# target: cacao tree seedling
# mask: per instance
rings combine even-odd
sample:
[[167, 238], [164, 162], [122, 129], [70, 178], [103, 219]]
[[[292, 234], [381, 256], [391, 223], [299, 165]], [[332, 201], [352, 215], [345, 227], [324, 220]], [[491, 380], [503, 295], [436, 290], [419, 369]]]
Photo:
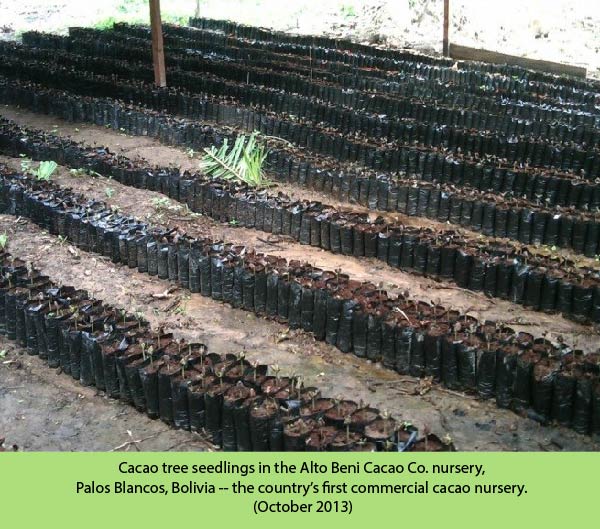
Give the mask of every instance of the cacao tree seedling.
[[349, 443], [350, 441], [350, 426], [352, 421], [350, 415], [347, 415], [344, 419], [344, 424], [346, 428], [346, 442]]
[[217, 375], [219, 379], [219, 384], [221, 388], [223, 385], [223, 378], [225, 374], [225, 369], [223, 366], [222, 370], [221, 368], [217, 374]]
[[281, 370], [281, 369], [278, 364], [275, 364], [271, 366], [274, 373], [277, 385], [279, 382], [279, 374]]
[[151, 344], [148, 348], [147, 352], [149, 356], [150, 360], [150, 364], [152, 368], [153, 366], [153, 357], [154, 349], [152, 345]]
[[187, 360], [184, 358], [183, 357], [180, 361], [181, 369], [181, 373], [182, 379], [185, 379], [185, 371], [187, 363]]
[[[138, 323], [138, 330], [140, 330], [142, 329], [143, 317], [143, 312], [138, 309], [134, 314], [134, 316], [136, 319]], [[123, 312], [125, 313], [124, 315], [124, 324], [125, 322], [125, 314], [126, 314], [124, 310]]]

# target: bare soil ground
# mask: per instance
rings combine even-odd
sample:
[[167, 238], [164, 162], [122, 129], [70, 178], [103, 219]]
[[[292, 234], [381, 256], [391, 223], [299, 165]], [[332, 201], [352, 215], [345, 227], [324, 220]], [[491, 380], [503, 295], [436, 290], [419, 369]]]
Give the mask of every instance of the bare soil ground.
[[[31, 262], [57, 282], [89, 290], [95, 297], [127, 310], [141, 309], [155, 328], [160, 325], [184, 337], [202, 340], [218, 353], [246, 350], [247, 356], [269, 364], [279, 364], [284, 372], [302, 375], [307, 385], [316, 385], [332, 396], [343, 394], [357, 401], [361, 399], [439, 434], [449, 434], [460, 450], [599, 450], [594, 441], [564, 428], [545, 427], [511, 412], [497, 409], [494, 402], [483, 402], [407, 376], [401, 376], [373, 363], [340, 352], [301, 331], [286, 332], [286, 327], [197, 295], [175, 289], [166, 300], [152, 296], [167, 291], [171, 284], [113, 263], [106, 259], [77, 250], [25, 220], [0, 215], [0, 231], [8, 233], [10, 252]], [[65, 376], [47, 368], [39, 358], [25, 356], [3, 341], [0, 348], [9, 352], [0, 364], [0, 435], [28, 450], [109, 450], [129, 440], [149, 438], [138, 445], [145, 450], [209, 449], [200, 437], [184, 432], [166, 431], [166, 425], [148, 419], [126, 406], [97, 395], [93, 389], [83, 388]], [[202, 216], [188, 216], [173, 207], [155, 207], [151, 199], [162, 195], [123, 186], [106, 178], [76, 177], [60, 167], [54, 181], [120, 207], [122, 211], [156, 223], [177, 224], [193, 234], [201, 234], [242, 242], [264, 252], [308, 260], [329, 269], [339, 266], [355, 277], [407, 289], [416, 297], [439, 298], [445, 303], [464, 309], [472, 306], [478, 317], [521, 321], [521, 327], [538, 335], [547, 329], [571, 339], [576, 336], [587, 351], [598, 347], [598, 335], [561, 317], [542, 314], [395, 270], [378, 262], [338, 256], [290, 241], [269, 239], [263, 232], [224, 226]], [[196, 165], [182, 150], [166, 147], [149, 138], [130, 137], [99, 127], [67, 124], [47, 117], [30, 115], [2, 108], [0, 114], [20, 122], [119, 150], [131, 157], [139, 154], [152, 163], [166, 165], [170, 163]], [[20, 160], [3, 157], [0, 161], [18, 168]], [[107, 187], [113, 189], [110, 199], [106, 193]]]
[[0, 366], [0, 436], [5, 437], [7, 449], [14, 444], [22, 451], [183, 451], [216, 450], [202, 435], [172, 429], [160, 421], [154, 421], [137, 412], [134, 408], [116, 400], [109, 399], [92, 388], [81, 386], [69, 376], [59, 374], [57, 370], [50, 370], [38, 358], [26, 356], [4, 337], [0, 337], [0, 348], [8, 353]]

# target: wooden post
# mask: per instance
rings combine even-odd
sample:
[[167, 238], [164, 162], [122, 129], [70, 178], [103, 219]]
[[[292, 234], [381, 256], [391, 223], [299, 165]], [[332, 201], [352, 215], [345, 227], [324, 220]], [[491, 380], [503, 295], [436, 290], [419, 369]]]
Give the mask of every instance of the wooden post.
[[164, 55], [163, 39], [160, 6], [160, 0], [149, 0], [150, 12], [150, 17], [152, 40], [152, 47], [155, 81], [156, 86], [166, 87], [166, 75]]
[[449, 0], [444, 0], [444, 9], [443, 32], [443, 55], [448, 58], [449, 52], [449, 17]]

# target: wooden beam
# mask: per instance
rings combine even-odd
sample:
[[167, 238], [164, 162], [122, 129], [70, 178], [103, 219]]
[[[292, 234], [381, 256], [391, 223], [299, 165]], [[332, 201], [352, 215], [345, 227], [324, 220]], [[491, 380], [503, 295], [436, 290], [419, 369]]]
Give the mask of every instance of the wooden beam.
[[152, 48], [154, 69], [155, 81], [156, 86], [166, 87], [166, 76], [164, 52], [160, 5], [160, 0], [149, 0], [152, 41]]
[[449, 54], [449, 18], [450, 20], [449, 11], [449, 0], [444, 0], [444, 6], [443, 29], [443, 54], [446, 58]]
[[534, 70], [560, 75], [568, 75], [586, 78], [586, 68], [563, 64], [549, 61], [533, 59], [500, 53], [488, 50], [472, 48], [451, 43], [449, 47], [449, 56], [455, 59], [480, 61], [493, 63], [515, 65]]

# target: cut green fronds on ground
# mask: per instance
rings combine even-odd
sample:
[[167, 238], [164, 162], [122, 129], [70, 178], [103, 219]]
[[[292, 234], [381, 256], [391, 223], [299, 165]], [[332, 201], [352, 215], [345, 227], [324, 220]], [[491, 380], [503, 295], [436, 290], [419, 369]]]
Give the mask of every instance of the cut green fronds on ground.
[[213, 178], [219, 178], [227, 180], [234, 180], [252, 187], [267, 187], [271, 182], [264, 176], [263, 165], [267, 155], [265, 148], [257, 142], [257, 136], [255, 132], [248, 137], [241, 135], [237, 137], [231, 149], [227, 138], [219, 149], [213, 147], [204, 149], [205, 154], [200, 164], [200, 169]]
[[29, 172], [38, 180], [45, 181], [49, 181], [52, 175], [56, 170], [58, 166], [56, 162], [52, 161], [41, 161], [37, 169], [30, 169]]
[[0, 249], [4, 250], [6, 247], [8, 243], [8, 236], [6, 232], [2, 233], [4, 234], [0, 234]]

